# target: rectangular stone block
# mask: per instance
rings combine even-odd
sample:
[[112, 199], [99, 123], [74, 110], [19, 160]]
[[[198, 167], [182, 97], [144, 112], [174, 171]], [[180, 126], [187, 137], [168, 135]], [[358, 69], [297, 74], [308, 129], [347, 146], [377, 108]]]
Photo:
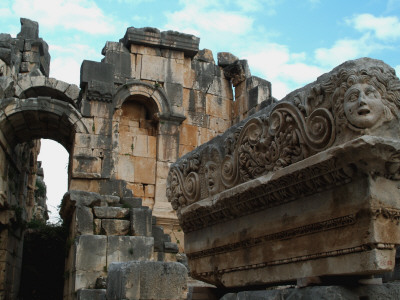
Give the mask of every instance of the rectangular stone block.
[[194, 147], [198, 146], [197, 142], [198, 138], [198, 134], [199, 128], [196, 126], [184, 124], [182, 124], [181, 129], [180, 137], [179, 140], [181, 144]]
[[187, 276], [187, 270], [182, 264], [174, 262], [166, 262], [133, 261], [125, 263], [114, 263], [110, 265], [107, 283], [107, 300], [134, 299], [186, 299], [187, 285], [186, 286]]
[[132, 261], [128, 263], [111, 263], [108, 268], [107, 287], [106, 295], [108, 300], [135, 299], [141, 299], [140, 294], [140, 262]]
[[77, 300], [106, 300], [106, 290], [104, 289], [82, 289], [77, 291]]
[[130, 223], [128, 220], [112, 219], [102, 219], [101, 224], [102, 231], [105, 235], [109, 236], [113, 235], [118, 236], [123, 236], [129, 234], [130, 230]]
[[113, 207], [94, 207], [93, 210], [95, 217], [102, 219], [123, 219], [129, 216], [129, 209], [127, 208]]
[[125, 262], [135, 260], [150, 260], [153, 253], [154, 237], [124, 236], [108, 236], [107, 249], [107, 266], [113, 262]]
[[116, 168], [117, 170], [116, 178], [130, 182], [134, 182], [135, 178], [135, 157], [131, 155], [118, 155], [118, 159]]
[[152, 236], [152, 211], [147, 207], [143, 207], [141, 208], [132, 208], [130, 211], [131, 230], [131, 234], [135, 236], [143, 236], [148, 237]]
[[155, 184], [155, 171], [156, 162], [155, 158], [135, 157], [134, 166], [135, 172], [134, 181], [139, 183], [154, 184]]
[[166, 65], [166, 61], [167, 59], [162, 57], [156, 56], [152, 56], [144, 55], [142, 56], [141, 67], [141, 79], [145, 79], [154, 81], [165, 82]]
[[[183, 264], [172, 262], [141, 262], [140, 277], [140, 293], [141, 299], [185, 299], [185, 294], [187, 291], [187, 270]], [[153, 284], [148, 284], [150, 282]]]
[[84, 60], [82, 63], [80, 72], [81, 76], [81, 87], [86, 84], [91, 80], [95, 80], [108, 83], [112, 83], [114, 80], [114, 67], [112, 64], [96, 62], [94, 61]]
[[137, 197], [123, 197], [121, 201], [122, 205], [126, 207], [127, 208], [138, 208], [142, 206], [142, 199]]
[[88, 235], [93, 234], [94, 229], [93, 226], [93, 218], [92, 209], [89, 207], [79, 205], [75, 207], [76, 229], [76, 233], [80, 235]]
[[107, 264], [107, 236], [101, 235], [83, 235], [77, 237], [74, 245], [75, 249], [75, 271], [86, 271], [90, 272], [97, 271], [102, 272]]

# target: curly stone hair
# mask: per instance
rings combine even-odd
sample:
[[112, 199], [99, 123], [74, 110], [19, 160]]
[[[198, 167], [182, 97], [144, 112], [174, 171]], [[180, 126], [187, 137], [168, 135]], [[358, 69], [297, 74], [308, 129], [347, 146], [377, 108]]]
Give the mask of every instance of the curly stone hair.
[[321, 86], [325, 93], [325, 94], [330, 95], [332, 106], [332, 110], [335, 117], [336, 126], [338, 130], [344, 126], [349, 126], [344, 111], [344, 96], [347, 90], [353, 85], [358, 83], [362, 84], [365, 83], [374, 86], [380, 94], [384, 105], [384, 109], [387, 120], [390, 120], [394, 117], [398, 117], [400, 105], [400, 80], [396, 77], [394, 69], [388, 67], [386, 70], [382, 67], [370, 67], [372, 68], [358, 70], [354, 69], [341, 69], [335, 74], [329, 77]]

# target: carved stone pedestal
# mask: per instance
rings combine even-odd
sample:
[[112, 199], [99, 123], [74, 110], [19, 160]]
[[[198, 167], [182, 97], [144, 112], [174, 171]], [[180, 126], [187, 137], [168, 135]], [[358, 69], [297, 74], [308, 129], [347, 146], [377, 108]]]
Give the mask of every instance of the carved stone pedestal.
[[181, 209], [181, 219], [185, 234], [185, 249], [193, 276], [207, 282], [228, 287], [263, 284], [292, 280], [305, 277], [331, 275], [374, 274], [391, 270], [395, 262], [395, 245], [400, 243], [400, 233], [398, 226], [400, 215], [400, 196], [399, 183], [390, 179], [388, 171], [391, 167], [390, 158], [400, 150], [400, 143], [369, 136], [364, 136], [339, 147], [335, 147], [276, 172], [271, 176], [263, 176]]
[[395, 248], [400, 242], [400, 184], [399, 180], [400, 154], [399, 121], [400, 83], [393, 70], [382, 62], [370, 59], [362, 59], [347, 62], [321, 77], [315, 82], [290, 94], [276, 105], [269, 107], [177, 161], [170, 169], [167, 192], [169, 200], [178, 213], [181, 226], [185, 233], [185, 248], [193, 278], [229, 288], [288, 282], [307, 277], [362, 276], [387, 272], [395, 268]]

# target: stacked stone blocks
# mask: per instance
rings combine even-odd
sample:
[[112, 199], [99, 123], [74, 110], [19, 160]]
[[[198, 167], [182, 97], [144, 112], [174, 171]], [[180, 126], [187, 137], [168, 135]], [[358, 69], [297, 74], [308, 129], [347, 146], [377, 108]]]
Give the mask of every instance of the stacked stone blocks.
[[[166, 260], [176, 261], [175, 254], [179, 252], [177, 245], [171, 242], [170, 236], [164, 233], [162, 227], [155, 225], [155, 220], [150, 209], [142, 205], [141, 199], [136, 197], [122, 197], [79, 191], [71, 191], [64, 196], [62, 210], [62, 217], [66, 220], [70, 220], [70, 229], [69, 240], [70, 247], [65, 271], [68, 276], [65, 284], [64, 295], [65, 299], [74, 299], [79, 290], [96, 289], [96, 283], [100, 278], [107, 277], [111, 264], [134, 261], [151, 262], [159, 261], [162, 266]], [[89, 292], [81, 292], [81, 298]]]

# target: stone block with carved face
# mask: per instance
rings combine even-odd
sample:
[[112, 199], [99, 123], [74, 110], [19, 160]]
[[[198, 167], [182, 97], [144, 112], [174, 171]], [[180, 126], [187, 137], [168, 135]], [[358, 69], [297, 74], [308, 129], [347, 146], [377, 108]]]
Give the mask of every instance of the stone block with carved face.
[[287, 95], [284, 99], [263, 109], [202, 146], [180, 158], [170, 169], [167, 185], [167, 196], [177, 213], [185, 235], [185, 249], [193, 277], [218, 285], [228, 287], [285, 282], [307, 277], [361, 276], [381, 273], [393, 269], [394, 265], [396, 245], [400, 244], [400, 231], [397, 225], [400, 214], [400, 194], [398, 187], [400, 160], [399, 113], [400, 101], [400, 82], [392, 68], [378, 60], [365, 58], [346, 62], [320, 77], [314, 82]]

